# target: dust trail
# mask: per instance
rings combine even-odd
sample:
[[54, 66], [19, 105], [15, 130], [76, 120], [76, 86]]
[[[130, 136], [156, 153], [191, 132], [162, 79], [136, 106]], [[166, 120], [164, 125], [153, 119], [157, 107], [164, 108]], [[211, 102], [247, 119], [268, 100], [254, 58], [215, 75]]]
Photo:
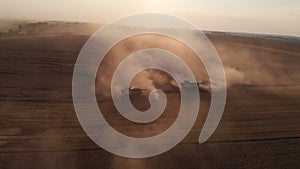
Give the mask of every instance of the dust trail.
[[[290, 57], [284, 58], [273, 51], [268, 51], [257, 48], [248, 48], [244, 46], [233, 45], [224, 41], [220, 42], [218, 41], [213, 43], [223, 63], [227, 81], [227, 87], [236, 86], [275, 85], [289, 85], [294, 84], [295, 81], [299, 81], [300, 77], [297, 73], [292, 73], [293, 70], [299, 70], [296, 64], [289, 64], [292, 66], [287, 68], [286, 63], [294, 62]], [[197, 81], [201, 83], [203, 89], [209, 91], [211, 85], [206, 71], [202, 63], [196, 55], [186, 46], [180, 42], [174, 39], [160, 35], [152, 34], [146, 34], [128, 38], [118, 44], [108, 52], [99, 67], [96, 82], [96, 90], [99, 95], [110, 95], [110, 86], [113, 73], [116, 68], [125, 57], [139, 50], [149, 48], [160, 48], [172, 52], [181, 58], [190, 68], [193, 72]], [[131, 85], [132, 87], [145, 89], [149, 92], [153, 89], [159, 88], [165, 90], [176, 90], [180, 84], [176, 84], [174, 80], [167, 74], [159, 70], [149, 69], [140, 73], [132, 80]], [[163, 65], [167, 62], [173, 62], [169, 60], [156, 60], [154, 57], [152, 60], [148, 60], [148, 62], [156, 62]], [[139, 67], [140, 63], [136, 62], [127, 66], [134, 68]], [[186, 78], [178, 72], [178, 76], [182, 76], [182, 82]], [[187, 34], [187, 36], [192, 36], [192, 32], [191, 34]], [[177, 68], [175, 64], [173, 68]], [[123, 76], [127, 76], [125, 72]]]

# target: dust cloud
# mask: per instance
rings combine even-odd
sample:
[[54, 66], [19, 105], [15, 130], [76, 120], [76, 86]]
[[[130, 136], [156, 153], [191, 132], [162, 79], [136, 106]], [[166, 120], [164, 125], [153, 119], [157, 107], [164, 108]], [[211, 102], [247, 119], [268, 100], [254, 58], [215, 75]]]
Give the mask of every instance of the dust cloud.
[[[284, 58], [275, 53], [279, 51], [277, 51], [266, 49], [262, 49], [257, 46], [248, 46], [232, 43], [218, 39], [212, 41], [222, 61], [226, 75], [227, 87], [238, 86], [285, 85], [292, 85], [296, 80], [294, 79], [299, 79], [299, 75], [295, 74], [291, 75], [285, 64], [290, 57]], [[202, 85], [202, 89], [209, 91], [211, 84], [209, 77], [202, 63], [192, 50], [179, 41], [162, 35], [154, 34], [144, 34], [128, 38], [115, 45], [106, 55], [99, 66], [96, 81], [96, 93], [102, 95], [110, 95], [110, 90], [111, 81], [114, 71], [124, 58], [137, 51], [148, 48], [160, 48], [171, 52], [178, 56], [187, 64], [194, 74], [197, 81]], [[173, 78], [164, 72], [156, 69], [148, 69], [140, 73], [131, 81], [131, 87], [136, 88], [146, 89], [147, 93], [152, 90], [158, 88], [168, 91], [178, 90], [180, 84], [177, 84]], [[153, 56], [153, 59], [146, 61], [164, 65], [166, 62], [170, 63], [170, 60], [156, 60]], [[176, 70], [176, 65], [174, 65], [174, 69], [184, 82], [185, 78], [180, 71]], [[136, 62], [127, 66], [133, 68], [138, 67], [141, 63]], [[124, 73], [124, 78], [126, 78], [126, 73]], [[294, 65], [293, 69], [297, 69]]]

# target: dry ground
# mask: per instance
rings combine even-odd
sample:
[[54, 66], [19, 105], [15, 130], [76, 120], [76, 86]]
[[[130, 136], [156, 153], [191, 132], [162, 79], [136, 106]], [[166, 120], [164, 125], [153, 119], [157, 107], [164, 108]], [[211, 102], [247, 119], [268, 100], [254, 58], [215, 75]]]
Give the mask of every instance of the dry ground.
[[[189, 135], [177, 146], [165, 153], [155, 157], [144, 159], [130, 159], [118, 157], [107, 152], [95, 145], [85, 134], [81, 128], [73, 108], [71, 90], [71, 83], [74, 64], [82, 46], [89, 36], [72, 36], [30, 37], [0, 39], [0, 168], [95, 168], [136, 168], [175, 169], [184, 168], [188, 169], [207, 168], [300, 168], [300, 79], [298, 74], [300, 70], [300, 41], [271, 40], [215, 35], [210, 37], [221, 56], [225, 56], [241, 67], [249, 61], [243, 62], [243, 58], [254, 57], [263, 64], [272, 63], [280, 67], [271, 71], [276, 76], [284, 72], [285, 78], [278, 76], [278, 84], [272, 81], [265, 85], [261, 82], [251, 86], [233, 86], [228, 89], [228, 95], [224, 115], [219, 126], [213, 136], [205, 144], [197, 144], [198, 137], [209, 106], [210, 95], [206, 93], [201, 93], [202, 99], [200, 111], [197, 121]], [[123, 119], [119, 116], [110, 100], [99, 102], [99, 106], [104, 112], [105, 117], [116, 129], [128, 135], [143, 137], [156, 134], [167, 128], [176, 117], [177, 107], [168, 107], [165, 114], [155, 122], [145, 125], [137, 125]], [[178, 100], [180, 96], [176, 93], [168, 93], [169, 104], [178, 105]], [[255, 82], [269, 78], [256, 75], [250, 76], [250, 81]], [[143, 106], [145, 103], [133, 98], [133, 102], [138, 106]], [[288, 83], [281, 83], [282, 79], [286, 79]], [[251, 71], [251, 67], [244, 71]], [[223, 61], [229, 63], [228, 59]]]

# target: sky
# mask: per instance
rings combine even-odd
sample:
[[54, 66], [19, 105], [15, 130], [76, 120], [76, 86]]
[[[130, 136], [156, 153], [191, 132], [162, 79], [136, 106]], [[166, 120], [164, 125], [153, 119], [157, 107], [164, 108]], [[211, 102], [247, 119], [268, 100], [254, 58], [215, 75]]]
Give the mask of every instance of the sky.
[[156, 12], [174, 15], [185, 19], [196, 25], [203, 30], [212, 30], [238, 32], [260, 33], [269, 34], [279, 34], [296, 36], [300, 36], [300, 0], [210, 0], [105, 0], [16, 0], [0, 0], [0, 18], [3, 19], [49, 20], [106, 23], [122, 17], [138, 13], [149, 12]]

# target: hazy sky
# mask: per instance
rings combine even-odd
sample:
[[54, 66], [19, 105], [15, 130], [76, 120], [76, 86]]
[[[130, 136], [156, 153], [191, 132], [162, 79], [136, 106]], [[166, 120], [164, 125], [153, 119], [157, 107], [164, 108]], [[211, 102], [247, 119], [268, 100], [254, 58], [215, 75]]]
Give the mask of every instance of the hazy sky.
[[250, 32], [293, 35], [300, 36], [300, 0], [210, 0], [105, 0], [107, 1], [99, 0], [0, 0], [0, 18], [39, 20], [56, 20], [79, 21], [103, 23], [125, 16], [137, 13], [148, 12], [157, 12], [176, 15], [185, 19], [199, 26], [199, 29]]

